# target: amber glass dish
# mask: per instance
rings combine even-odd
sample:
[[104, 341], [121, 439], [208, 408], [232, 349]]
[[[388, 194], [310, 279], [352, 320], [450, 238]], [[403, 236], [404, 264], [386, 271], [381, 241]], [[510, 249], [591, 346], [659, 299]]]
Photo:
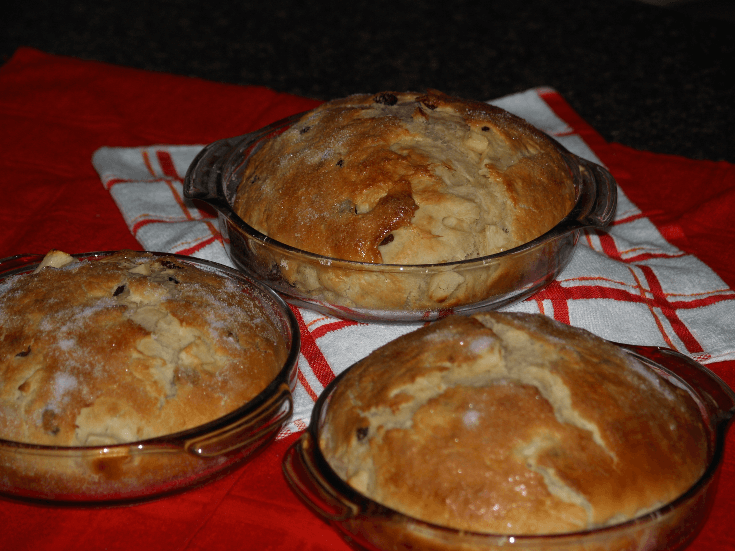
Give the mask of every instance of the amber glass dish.
[[[149, 499], [193, 488], [220, 477], [243, 464], [272, 441], [291, 415], [293, 408], [292, 393], [297, 375], [300, 338], [296, 320], [287, 305], [274, 292], [237, 271], [215, 263], [173, 254], [179, 260], [231, 279], [260, 304], [281, 336], [288, 352], [285, 362], [272, 382], [254, 398], [223, 417], [185, 431], [141, 441], [114, 445], [82, 447], [61, 447], [27, 444], [0, 439], [0, 496], [19, 500], [58, 505], [108, 505]], [[0, 260], [0, 285], [7, 277], [33, 271], [44, 255], [23, 255]], [[114, 253], [102, 252], [73, 255], [91, 261]]]
[[375, 551], [406, 549], [465, 551], [619, 551], [644, 550], [648, 551], [681, 550], [692, 541], [703, 525], [711, 509], [722, 461], [726, 433], [735, 412], [735, 393], [712, 372], [685, 356], [667, 349], [652, 347], [619, 345], [628, 353], [649, 366], [660, 375], [687, 389], [699, 405], [708, 442], [708, 463], [702, 476], [680, 497], [652, 512], [617, 525], [576, 533], [540, 535], [473, 533], [435, 525], [413, 518], [381, 505], [351, 488], [329, 466], [318, 445], [321, 430], [332, 392], [340, 382], [341, 375], [328, 386], [317, 401], [309, 427], [302, 437], [288, 449], [283, 462], [284, 473], [293, 490], [314, 512], [337, 530], [354, 548]]
[[[528, 243], [497, 254], [450, 263], [419, 265], [400, 265], [357, 262], [326, 257], [297, 249], [265, 236], [244, 222], [234, 211], [235, 195], [250, 157], [271, 137], [289, 127], [301, 115], [296, 115], [249, 134], [218, 141], [206, 146], [192, 162], [185, 178], [184, 193], [187, 198], [205, 201], [218, 211], [220, 228], [228, 244], [228, 253], [235, 266], [278, 292], [287, 302], [338, 317], [360, 321], [405, 322], [437, 319], [451, 313], [467, 313], [477, 310], [495, 309], [530, 296], [553, 280], [569, 263], [582, 229], [607, 227], [614, 215], [617, 198], [616, 183], [606, 169], [572, 154], [557, 143], [575, 184], [576, 202], [570, 213], [548, 232]], [[461, 282], [459, 291], [440, 301], [433, 299], [431, 291], [448, 279]]]

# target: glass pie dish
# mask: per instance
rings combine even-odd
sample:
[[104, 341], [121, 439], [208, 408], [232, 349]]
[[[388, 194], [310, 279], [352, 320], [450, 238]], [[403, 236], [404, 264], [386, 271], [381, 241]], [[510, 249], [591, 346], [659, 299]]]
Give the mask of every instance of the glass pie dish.
[[[17, 500], [58, 505], [114, 505], [154, 498], [196, 487], [222, 476], [245, 463], [273, 440], [292, 414], [293, 406], [292, 394], [297, 375], [300, 338], [297, 322], [290, 309], [279, 296], [266, 286], [251, 280], [236, 270], [207, 261], [179, 255], [151, 253], [155, 256], [167, 256], [231, 280], [258, 305], [276, 331], [286, 352], [284, 361], [271, 382], [253, 398], [225, 415], [190, 429], [153, 438], [122, 444], [91, 446], [56, 446], [21, 443], [0, 438], [0, 496]], [[43, 259], [43, 255], [20, 255], [0, 260], [0, 286], [8, 278], [33, 271]], [[94, 261], [116, 253], [112, 251], [71, 255], [78, 259]]]
[[[434, 320], [449, 314], [495, 309], [530, 296], [553, 280], [569, 263], [581, 232], [585, 228], [605, 228], [613, 218], [617, 201], [616, 182], [606, 169], [571, 153], [555, 142], [574, 181], [576, 202], [569, 214], [550, 230], [532, 241], [500, 253], [466, 260], [439, 264], [407, 265], [369, 263], [343, 260], [306, 252], [277, 241], [259, 232], [242, 220], [234, 210], [235, 196], [249, 158], [270, 138], [292, 125], [302, 115], [295, 115], [252, 133], [215, 142], [205, 147], [190, 165], [185, 178], [184, 193], [187, 198], [202, 200], [218, 211], [220, 229], [227, 243], [229, 256], [236, 267], [275, 290], [289, 303], [338, 317], [360, 321], [403, 322]], [[443, 290], [453, 288], [449, 297]]]
[[651, 512], [622, 523], [588, 531], [548, 535], [493, 534], [456, 530], [416, 519], [379, 504], [355, 490], [340, 478], [327, 462], [318, 444], [331, 395], [346, 371], [327, 387], [316, 403], [308, 430], [287, 451], [283, 461], [283, 471], [292, 489], [309, 508], [334, 528], [353, 548], [374, 551], [393, 549], [470, 550], [576, 551], [581, 550], [591, 551], [636, 550], [657, 551], [682, 549], [692, 541], [705, 523], [712, 506], [722, 462], [727, 431], [735, 413], [735, 393], [715, 374], [683, 355], [668, 349], [642, 346], [619, 345], [624, 351], [653, 369], [656, 373], [688, 391], [699, 406], [708, 443], [707, 464], [703, 474], [688, 490], [673, 501]]

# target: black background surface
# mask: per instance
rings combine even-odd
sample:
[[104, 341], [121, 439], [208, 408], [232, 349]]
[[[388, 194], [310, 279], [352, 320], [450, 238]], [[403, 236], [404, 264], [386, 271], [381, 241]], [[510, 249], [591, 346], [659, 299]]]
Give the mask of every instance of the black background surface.
[[486, 100], [538, 86], [553, 86], [605, 139], [640, 149], [700, 159], [735, 161], [735, 98], [732, 73], [735, 68], [735, 21], [687, 10], [669, 9], [628, 0], [460, 0], [441, 2], [387, 0], [329, 2], [280, 0], [226, 2], [191, 0], [130, 1], [86, 0], [69, 1], [29, 0], [14, 3], [1, 17], [0, 62], [6, 62], [19, 46], [30, 46], [46, 52], [229, 83], [262, 85], [281, 91], [321, 99], [382, 90], [420, 90], [429, 87], [473, 99]]

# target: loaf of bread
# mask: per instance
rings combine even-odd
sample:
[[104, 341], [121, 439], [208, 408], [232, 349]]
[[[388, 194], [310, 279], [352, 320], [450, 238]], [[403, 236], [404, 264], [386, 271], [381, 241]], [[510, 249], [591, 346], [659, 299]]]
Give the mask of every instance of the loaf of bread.
[[432, 90], [424, 94], [386, 92], [374, 95], [357, 95], [328, 102], [308, 113], [286, 131], [265, 143], [248, 161], [234, 206], [241, 218], [263, 234], [297, 248], [333, 258], [374, 263], [399, 264], [447, 263], [501, 252], [530, 241], [553, 227], [569, 212], [575, 200], [575, 189], [568, 167], [550, 138], [523, 120], [487, 103], [462, 100]]
[[83, 446], [119, 444], [174, 433], [210, 422], [247, 403], [271, 382], [282, 367], [288, 352], [286, 343], [259, 304], [235, 280], [171, 256], [124, 251], [97, 259], [80, 261], [62, 252], [50, 252], [35, 272], [14, 276], [0, 282], [0, 439], [53, 446]]
[[448, 317], [388, 343], [352, 367], [332, 392], [320, 432], [320, 447], [332, 469], [352, 487], [381, 504], [418, 519], [461, 530], [514, 535], [568, 533], [616, 524], [664, 506], [689, 489], [704, 471], [708, 451], [703, 422], [696, 402], [680, 384], [669, 381], [619, 348], [583, 330], [572, 328], [540, 315], [497, 313]]

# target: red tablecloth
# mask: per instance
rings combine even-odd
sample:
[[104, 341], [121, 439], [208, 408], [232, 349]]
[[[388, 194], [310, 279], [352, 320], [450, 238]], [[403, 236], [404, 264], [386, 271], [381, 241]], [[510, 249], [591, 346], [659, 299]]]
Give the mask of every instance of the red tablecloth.
[[[317, 102], [256, 87], [239, 87], [46, 55], [23, 48], [0, 71], [0, 222], [0, 258], [26, 252], [42, 253], [53, 247], [72, 252], [139, 247], [91, 164], [91, 154], [101, 146], [136, 146], [152, 144], [200, 144], [247, 132], [286, 115], [313, 107]], [[293, 496], [280, 473], [280, 458], [294, 436], [280, 441], [232, 475], [207, 486], [173, 497], [128, 507], [76, 509], [33, 506], [0, 500], [0, 549], [207, 549], [348, 549], [341, 539]], [[607, 144], [559, 98], [551, 107], [564, 115], [616, 177], [621, 187], [672, 244], [697, 256], [713, 268], [730, 287], [735, 287], [735, 235], [730, 218], [735, 211], [735, 166], [722, 162], [703, 162], [636, 151], [617, 144]], [[735, 452], [731, 436], [714, 511], [691, 550], [735, 549], [735, 536], [729, 528], [735, 516]], [[735, 388], [735, 362], [722, 362], [708, 365]]]

